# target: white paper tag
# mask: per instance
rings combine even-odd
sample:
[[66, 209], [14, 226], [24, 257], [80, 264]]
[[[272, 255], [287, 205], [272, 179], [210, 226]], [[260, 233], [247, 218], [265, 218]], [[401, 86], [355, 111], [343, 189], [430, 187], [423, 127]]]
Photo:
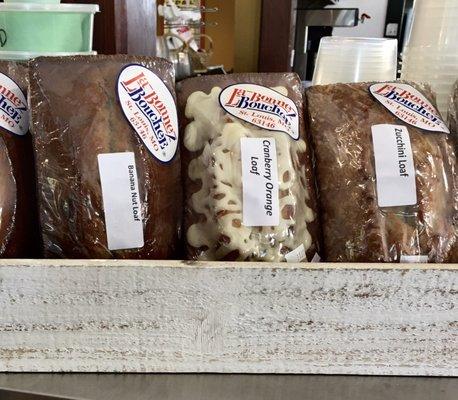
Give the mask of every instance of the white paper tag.
[[8, 131], [17, 135], [24, 135], [28, 132], [29, 124], [29, 114], [26, 97], [18, 85], [10, 78], [7, 75], [0, 73], [0, 126]]
[[413, 205], [417, 203], [417, 199], [415, 175], [415, 170], [409, 133], [405, 126], [383, 124], [372, 126], [372, 135], [374, 151], [376, 175], [377, 197], [379, 207], [388, 207]]
[[294, 250], [286, 254], [285, 257], [286, 261], [290, 263], [294, 263], [301, 262], [306, 259], [306, 253], [305, 248], [303, 244], [302, 244]]
[[428, 263], [428, 256], [426, 255], [401, 255], [400, 258], [400, 262], [403, 263]]
[[317, 253], [315, 253], [315, 254], [310, 262], [313, 263], [317, 263], [321, 262], [321, 258], [319, 254]]
[[174, 97], [162, 80], [150, 70], [140, 65], [133, 64], [124, 68], [119, 75], [117, 86], [119, 101], [126, 118], [152, 155], [162, 162], [170, 162], [176, 154], [178, 142], [178, 120]]
[[219, 101], [222, 108], [228, 113], [242, 120], [266, 130], [284, 132], [296, 140], [299, 139], [299, 116], [297, 107], [293, 100], [270, 88], [259, 85], [239, 83], [229, 86], [222, 90], [219, 97]]
[[370, 86], [369, 91], [376, 99], [394, 115], [404, 122], [418, 128], [430, 131], [442, 133], [450, 133], [449, 129], [442, 119], [438, 111], [424, 95], [410, 85], [397, 82], [389, 82], [387, 83], [378, 83]]
[[275, 139], [271, 138], [241, 138], [242, 179], [243, 185], [243, 225], [248, 226], [277, 226], [279, 223], [279, 205], [277, 160]]
[[135, 161], [134, 153], [130, 152], [99, 154], [98, 159], [99, 169], [102, 191], [108, 247], [109, 250], [117, 250], [139, 248], [144, 246], [143, 224], [141, 214], [141, 207], [137, 173]]

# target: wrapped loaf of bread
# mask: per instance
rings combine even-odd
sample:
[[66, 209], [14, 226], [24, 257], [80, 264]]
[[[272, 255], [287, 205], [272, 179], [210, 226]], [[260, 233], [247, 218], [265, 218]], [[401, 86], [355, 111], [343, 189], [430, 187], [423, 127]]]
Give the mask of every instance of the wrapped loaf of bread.
[[172, 65], [163, 59], [144, 57], [117, 56], [81, 56], [60, 58], [38, 58], [31, 62], [31, 89], [32, 123], [37, 174], [40, 218], [45, 254], [49, 257], [84, 258], [126, 258], [165, 259], [175, 257], [179, 244], [182, 208], [180, 161], [177, 151], [178, 125], [174, 93], [174, 78]]
[[457, 80], [452, 91], [451, 100], [449, 110], [449, 123], [451, 131], [456, 135], [457, 133], [458, 135], [458, 80]]
[[35, 182], [31, 136], [29, 132], [29, 112], [27, 102], [26, 93], [28, 82], [28, 71], [26, 65], [13, 62], [0, 61], [0, 68], [0, 193], [0, 257], [11, 258], [23, 258], [36, 256], [39, 244], [36, 217]]
[[315, 187], [311, 177], [311, 159], [305, 135], [301, 83], [295, 74], [236, 74], [209, 76], [189, 79], [182, 82], [178, 90], [178, 101], [184, 138], [182, 150], [186, 205], [185, 210], [185, 232], [187, 240], [187, 254], [190, 259], [213, 260], [309, 261], [319, 250]]
[[[452, 91], [450, 106], [449, 109], [449, 124], [452, 135], [452, 139], [454, 143], [455, 151], [458, 147], [458, 82], [457, 80]], [[458, 210], [457, 212], [457, 216], [455, 219], [455, 234], [457, 238], [453, 247], [449, 260], [449, 262], [458, 263]], [[457, 206], [458, 204], [458, 174], [457, 176], [458, 169], [458, 165], [455, 165], [454, 183], [455, 185], [455, 195], [456, 199], [454, 204]], [[458, 163], [458, 157], [457, 160]]]
[[419, 89], [406, 83], [395, 82], [374, 84], [341, 84], [313, 87], [307, 90], [308, 112], [316, 159], [317, 177], [324, 238], [324, 254], [327, 261], [374, 262], [442, 262], [450, 260], [450, 251], [456, 240], [454, 228], [457, 206], [455, 177], [455, 152], [449, 131], [429, 97]]

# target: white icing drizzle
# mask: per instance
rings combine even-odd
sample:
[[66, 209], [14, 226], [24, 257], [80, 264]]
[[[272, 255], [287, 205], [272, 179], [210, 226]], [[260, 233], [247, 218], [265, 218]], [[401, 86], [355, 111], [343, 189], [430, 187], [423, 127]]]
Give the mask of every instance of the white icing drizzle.
[[[306, 225], [315, 219], [314, 212], [306, 205], [309, 195], [306, 186], [305, 167], [299, 163], [299, 154], [306, 151], [306, 143], [301, 139], [296, 142], [283, 133], [268, 131], [242, 121], [226, 113], [220, 105], [218, 99], [221, 89], [215, 86], [209, 94], [199, 91], [193, 93], [188, 97], [185, 114], [187, 118], [193, 120], [186, 127], [184, 138], [185, 147], [191, 152], [202, 151], [201, 155], [190, 162], [188, 169], [189, 179], [202, 182], [202, 188], [193, 194], [188, 201], [192, 211], [205, 217], [190, 226], [187, 232], [187, 240], [190, 245], [197, 248], [204, 246], [208, 249], [202, 252], [199, 259], [208, 260], [217, 260], [223, 258], [234, 251], [238, 252], [238, 260], [286, 261], [284, 255], [303, 244], [307, 252], [313, 242]], [[274, 138], [276, 142], [279, 184], [280, 224], [275, 227], [247, 227], [242, 225], [242, 178], [240, 141], [242, 137]], [[278, 92], [287, 95], [287, 89], [283, 87], [275, 87]]]

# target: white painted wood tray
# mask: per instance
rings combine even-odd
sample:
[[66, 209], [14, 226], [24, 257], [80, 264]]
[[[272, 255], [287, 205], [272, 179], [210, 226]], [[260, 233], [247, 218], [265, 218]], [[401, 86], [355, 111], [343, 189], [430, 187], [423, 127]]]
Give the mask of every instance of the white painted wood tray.
[[0, 371], [147, 372], [210, 372], [407, 375], [458, 376], [458, 265], [263, 264], [257, 263], [194, 263], [175, 261], [142, 262], [135, 261], [3, 260], [0, 264]]

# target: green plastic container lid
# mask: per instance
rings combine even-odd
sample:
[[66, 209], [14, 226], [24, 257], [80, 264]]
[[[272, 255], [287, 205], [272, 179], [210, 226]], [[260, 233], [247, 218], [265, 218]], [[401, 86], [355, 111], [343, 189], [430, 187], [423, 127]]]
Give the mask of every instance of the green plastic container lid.
[[12, 61], [27, 60], [38, 57], [44, 57], [48, 56], [57, 57], [74, 56], [81, 55], [92, 56], [97, 55], [97, 51], [81, 52], [54, 52], [50, 53], [34, 52], [10, 51], [0, 51], [0, 60], [8, 60]]
[[0, 4], [0, 12], [9, 12], [7, 11], [16, 12], [46, 12], [69, 13], [96, 13], [100, 11], [99, 5], [95, 4], [60, 4], [60, 0], [5, 0], [5, 2]]
[[61, 0], [4, 0], [4, 3], [27, 3], [46, 4], [57, 4], [61, 3]]

